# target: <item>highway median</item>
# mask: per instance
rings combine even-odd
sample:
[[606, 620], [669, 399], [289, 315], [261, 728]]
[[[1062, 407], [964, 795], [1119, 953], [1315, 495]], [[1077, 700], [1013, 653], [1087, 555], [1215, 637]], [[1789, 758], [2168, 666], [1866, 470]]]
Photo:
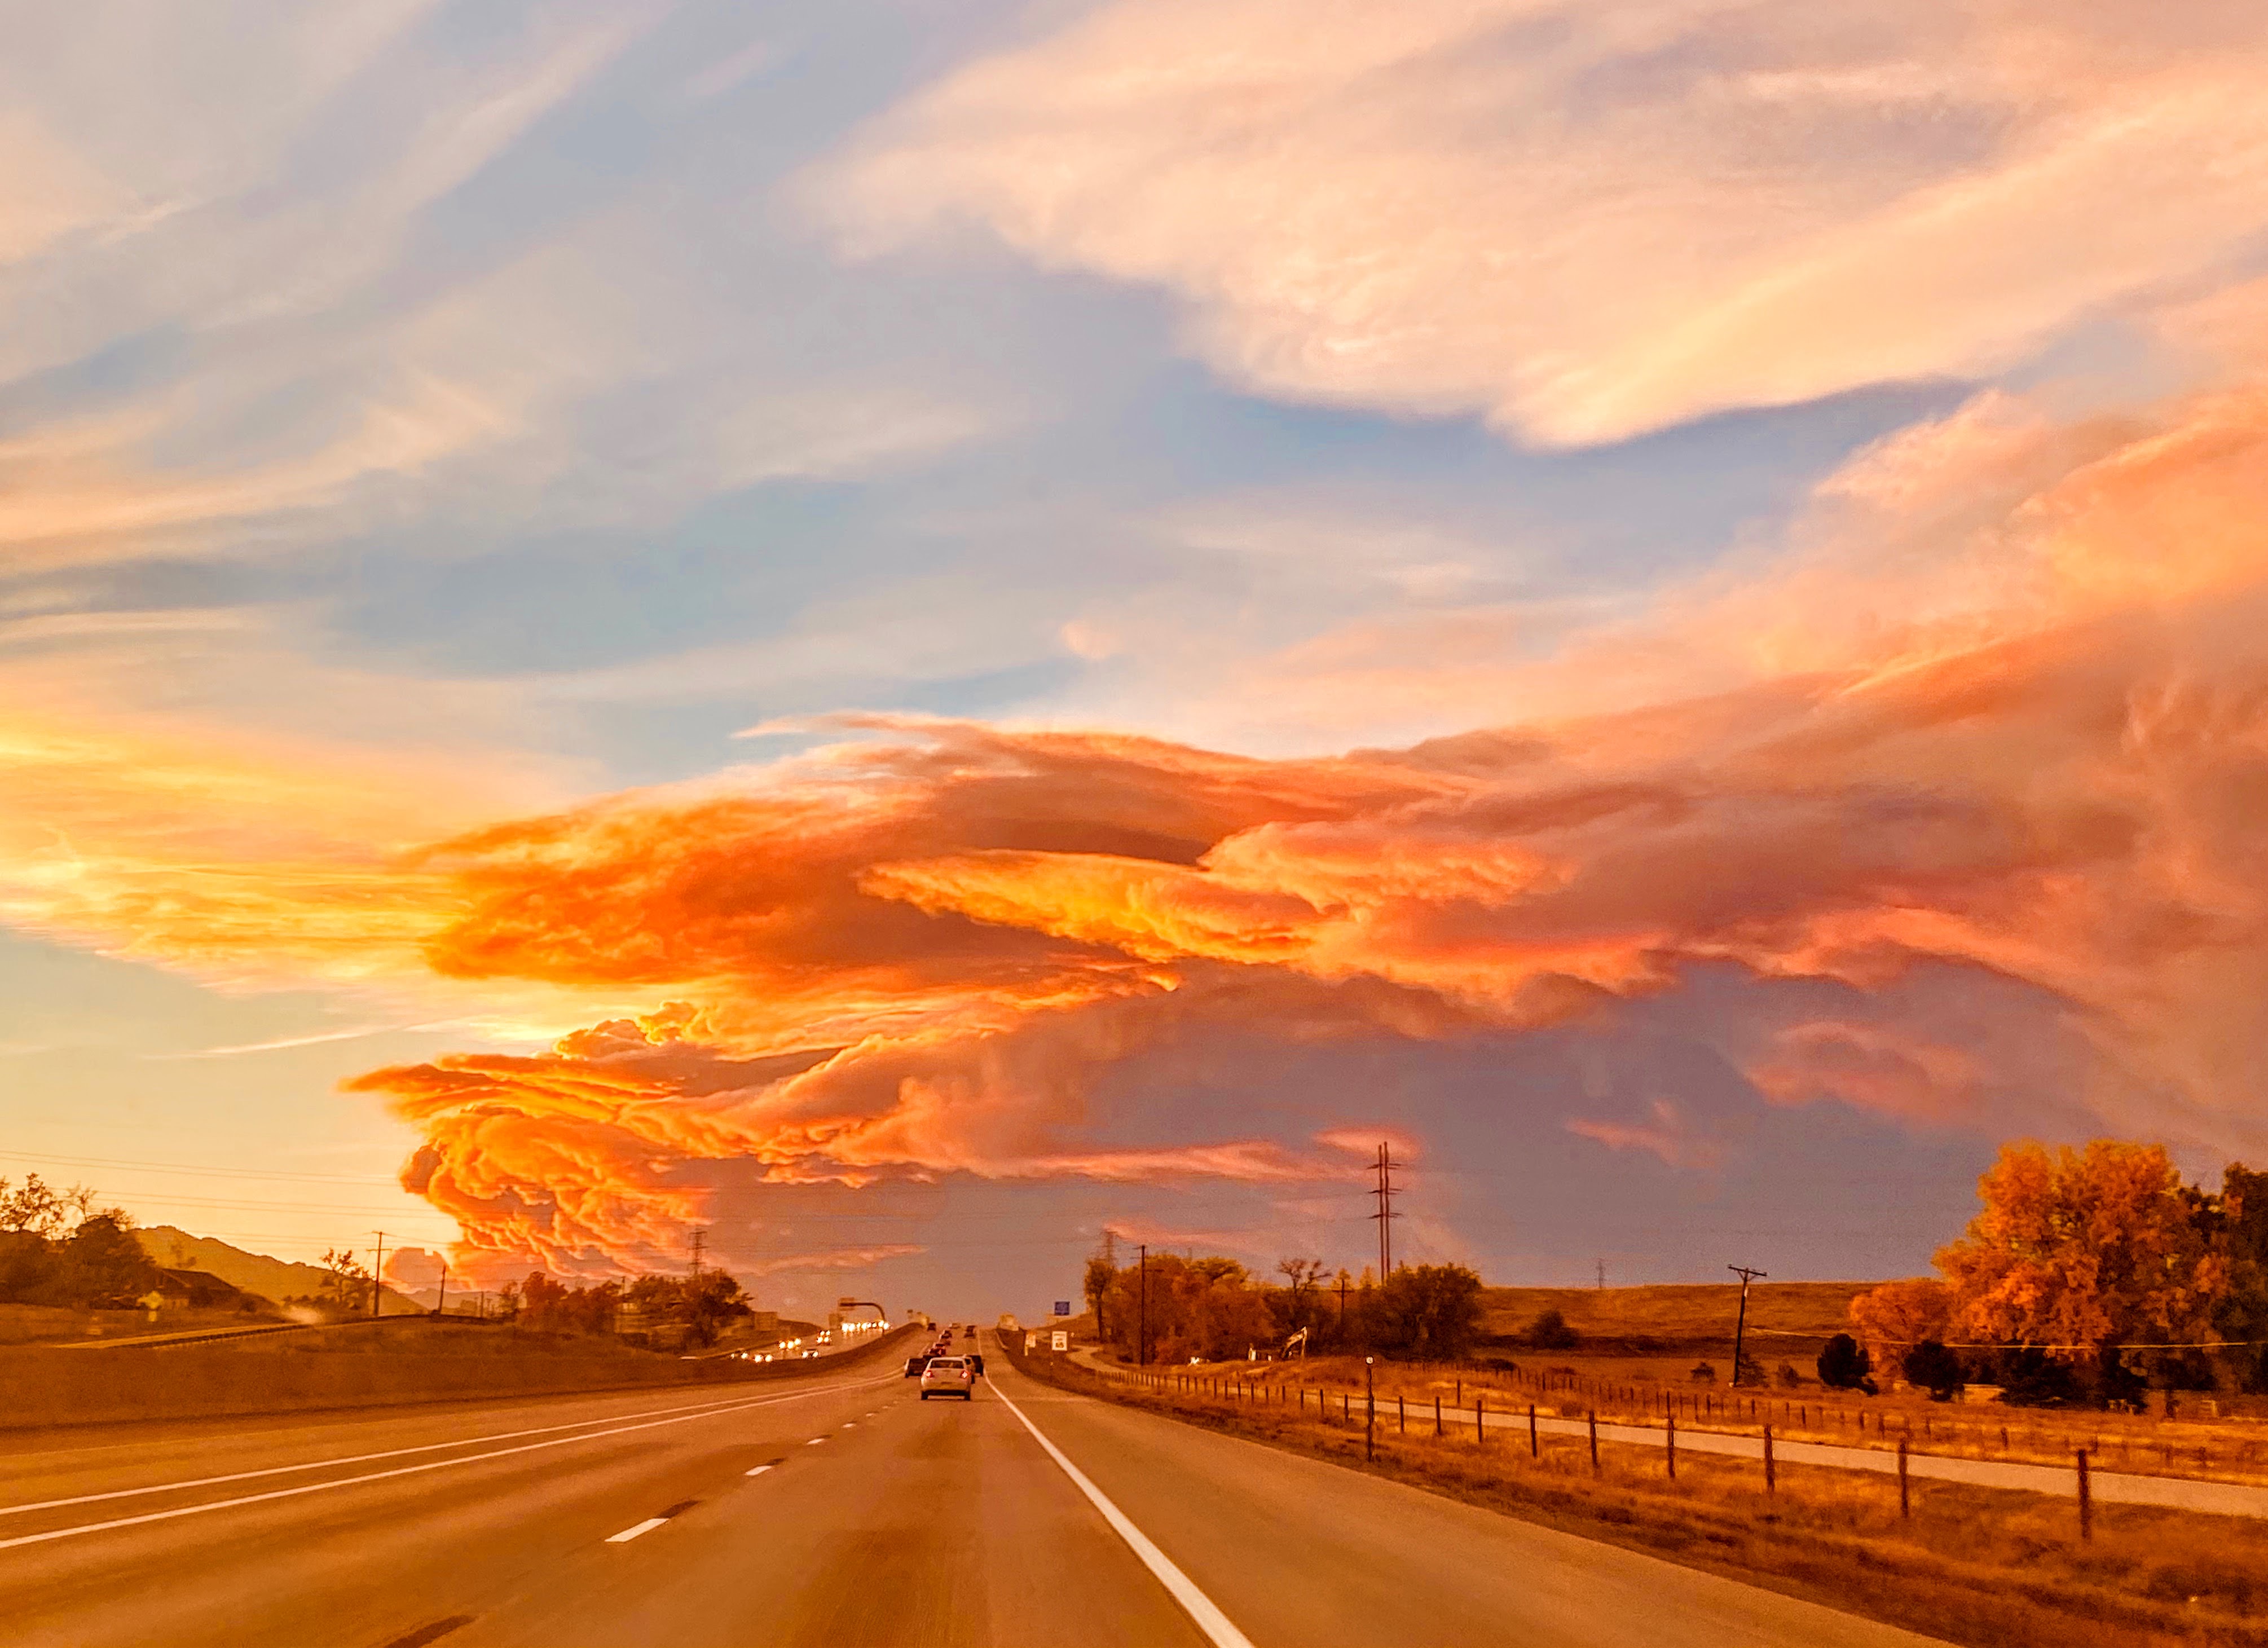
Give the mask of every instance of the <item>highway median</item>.
[[102, 1348], [0, 1347], [0, 1432], [54, 1427], [292, 1414], [448, 1402], [725, 1386], [792, 1379], [874, 1360], [901, 1349], [908, 1327], [864, 1337], [839, 1351], [821, 1357], [763, 1362], [725, 1357], [685, 1357], [549, 1335], [512, 1336], [506, 1329], [405, 1318], [349, 1343], [330, 1343], [321, 1332], [207, 1344]]

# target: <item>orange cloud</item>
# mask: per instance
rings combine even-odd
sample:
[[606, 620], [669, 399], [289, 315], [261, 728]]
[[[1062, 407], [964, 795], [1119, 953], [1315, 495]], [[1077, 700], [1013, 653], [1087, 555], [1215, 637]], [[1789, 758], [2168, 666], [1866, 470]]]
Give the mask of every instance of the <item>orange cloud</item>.
[[[462, 901], [425, 949], [444, 974], [668, 991], [687, 1004], [628, 1033], [612, 1026], [533, 1061], [472, 1056], [364, 1078], [428, 1132], [431, 1193], [482, 1243], [573, 1259], [668, 1252], [700, 1204], [698, 1163], [745, 1158], [782, 1184], [938, 1175], [1330, 1179], [1346, 1161], [1249, 1137], [1229, 1117], [1215, 1140], [1092, 1150], [1090, 1096], [1101, 1071], [1175, 1040], [1260, 1028], [1290, 1041], [1384, 1031], [1418, 1037], [1557, 1022], [1729, 961], [1764, 979], [1825, 979], [1874, 992], [1929, 967], [2003, 976], [2062, 1000], [2105, 1072], [2072, 1101], [2127, 1125], [2246, 1148], [2260, 1144], [2252, 1078], [2268, 1022], [2242, 982], [2268, 956], [2256, 820], [2268, 788], [2268, 401], [2230, 388], [2138, 417], [2067, 427], [1992, 401], [1865, 452], [1830, 485], [1789, 556], [1747, 582], [1674, 592], [1643, 634], [1718, 679], [1716, 691], [1333, 760], [1256, 761], [1137, 739], [903, 722], [710, 792], [652, 792], [463, 836], [418, 858]], [[1830, 1097], [1911, 1120], [1960, 1121], [2009, 1082], [2021, 1048], [1933, 1038], [1926, 1025], [1813, 1020], [1743, 1061], [1759, 1088], [1784, 1102]], [[1661, 1120], [1571, 1122], [1583, 1137], [1697, 1166], [1712, 1147]], [[1550, 667], [1587, 669], [1612, 655], [1605, 635]]]
[[[1382, 1034], [1424, 1039], [1558, 1023], [1729, 965], [1763, 980], [1834, 980], [1889, 1004], [1917, 974], [2007, 979], [2058, 1003], [2096, 1061], [2070, 1102], [2121, 1127], [2257, 1150], [2257, 1080], [2268, 1018], [2250, 982], [2268, 958], [2268, 883], [2258, 847], [2268, 761], [2268, 395], [2236, 378], [2151, 411], [2065, 423], [1995, 396], [1864, 452], [1824, 487], [1785, 555], [1668, 592], [1648, 617], [1596, 630], [1515, 677], [1530, 712], [1496, 730], [1329, 758], [1263, 761], [1131, 736], [866, 717], [833, 745], [771, 766], [499, 823], [492, 803], [437, 817], [437, 771], [11, 717], [0, 725], [0, 913], [14, 924], [245, 982], [310, 977], [448, 993], [461, 1005], [575, 1007], [593, 1026], [538, 1054], [471, 1053], [362, 1077], [424, 1136], [405, 1181], [461, 1222], [465, 1261], [587, 1270], [664, 1262], [712, 1207], [721, 1165], [775, 1188], [980, 1177], [1324, 1183], [1349, 1171], [1339, 1139], [1285, 1144], [1236, 1113], [1160, 1140], [1097, 1097], [1104, 1075], [1140, 1056], [1259, 1033], [1291, 1044]], [[2022, 1047], [1895, 1019], [1841, 1012], [1727, 1039], [1762, 1091], [1786, 1102], [1830, 1097], [1911, 1120], [1959, 1121], [2014, 1080]], [[1698, 1160], [1664, 1125], [1584, 1120], [1600, 1142]]]

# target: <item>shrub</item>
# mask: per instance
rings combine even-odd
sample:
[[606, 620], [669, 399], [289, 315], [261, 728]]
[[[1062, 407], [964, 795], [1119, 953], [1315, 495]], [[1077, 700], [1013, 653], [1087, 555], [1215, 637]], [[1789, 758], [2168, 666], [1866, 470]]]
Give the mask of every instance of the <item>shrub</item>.
[[1793, 1389], [1800, 1387], [1803, 1382], [1801, 1377], [1790, 1363], [1783, 1361], [1774, 1372], [1774, 1381], [1783, 1389]]
[[1931, 1339], [1916, 1345], [1908, 1351], [1903, 1362], [1905, 1377], [1913, 1386], [1928, 1390], [1934, 1401], [1949, 1402], [1967, 1383], [1966, 1369], [1958, 1355], [1941, 1343]]
[[1690, 1378], [1696, 1383], [1714, 1383], [1717, 1376], [1714, 1365], [1704, 1360], [1696, 1365], [1690, 1372]]
[[1581, 1335], [1566, 1322], [1562, 1313], [1557, 1307], [1545, 1309], [1532, 1322], [1523, 1336], [1529, 1345], [1539, 1350], [1571, 1350], [1580, 1343]]
[[1872, 1357], [1851, 1334], [1837, 1334], [1829, 1340], [1816, 1361], [1816, 1372], [1822, 1385], [1832, 1389], [1859, 1389], [1872, 1394], [1874, 1387], [1871, 1379]]

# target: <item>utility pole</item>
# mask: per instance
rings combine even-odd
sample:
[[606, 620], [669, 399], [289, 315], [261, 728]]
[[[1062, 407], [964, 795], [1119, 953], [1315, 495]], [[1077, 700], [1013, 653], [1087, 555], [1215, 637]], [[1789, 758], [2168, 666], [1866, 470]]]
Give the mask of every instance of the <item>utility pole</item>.
[[1342, 1338], [1344, 1331], [1346, 1307], [1346, 1295], [1351, 1279], [1347, 1271], [1342, 1267], [1337, 1276], [1337, 1291], [1339, 1298], [1338, 1325]]
[[1736, 1387], [1740, 1384], [1744, 1341], [1745, 1313], [1749, 1285], [1752, 1280], [1765, 1277], [1767, 1274], [1760, 1269], [1737, 1265], [1727, 1265], [1727, 1269], [1741, 1276], [1742, 1287], [1738, 1315], [1736, 1321], [1736, 1337], [1731, 1383]]
[[1376, 1183], [1372, 1194], [1378, 1203], [1378, 1210], [1371, 1216], [1379, 1225], [1380, 1254], [1379, 1276], [1381, 1285], [1393, 1270], [1390, 1222], [1400, 1216], [1392, 1210], [1393, 1187], [1391, 1170], [1403, 1165], [1391, 1160], [1388, 1144], [1381, 1141], [1375, 1158]]
[[372, 1273], [372, 1314], [373, 1318], [381, 1315], [384, 1232], [376, 1230], [373, 1233], [377, 1240]]
[[1597, 1291], [1603, 1291], [1606, 1284], [1606, 1268], [1602, 1258], [1596, 1262], [1597, 1284]]
[[445, 1259], [441, 1265], [438, 1302], [434, 1313], [438, 1317], [444, 1315], [446, 1312], [446, 1297], [448, 1271]]
[[1148, 1361], [1146, 1274], [1146, 1243], [1138, 1246], [1139, 1271], [1137, 1357], [1138, 1365], [1147, 1366]]

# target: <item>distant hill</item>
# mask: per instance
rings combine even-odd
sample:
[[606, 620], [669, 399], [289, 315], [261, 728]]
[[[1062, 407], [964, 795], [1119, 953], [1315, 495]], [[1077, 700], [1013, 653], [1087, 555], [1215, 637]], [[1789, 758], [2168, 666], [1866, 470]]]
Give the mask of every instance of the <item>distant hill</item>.
[[[285, 1261], [244, 1250], [217, 1239], [198, 1237], [172, 1226], [160, 1225], [139, 1228], [134, 1232], [145, 1251], [163, 1268], [200, 1270], [275, 1303], [291, 1297], [319, 1295], [327, 1273], [320, 1266]], [[422, 1308], [390, 1286], [385, 1290], [386, 1311], [405, 1313]]]

